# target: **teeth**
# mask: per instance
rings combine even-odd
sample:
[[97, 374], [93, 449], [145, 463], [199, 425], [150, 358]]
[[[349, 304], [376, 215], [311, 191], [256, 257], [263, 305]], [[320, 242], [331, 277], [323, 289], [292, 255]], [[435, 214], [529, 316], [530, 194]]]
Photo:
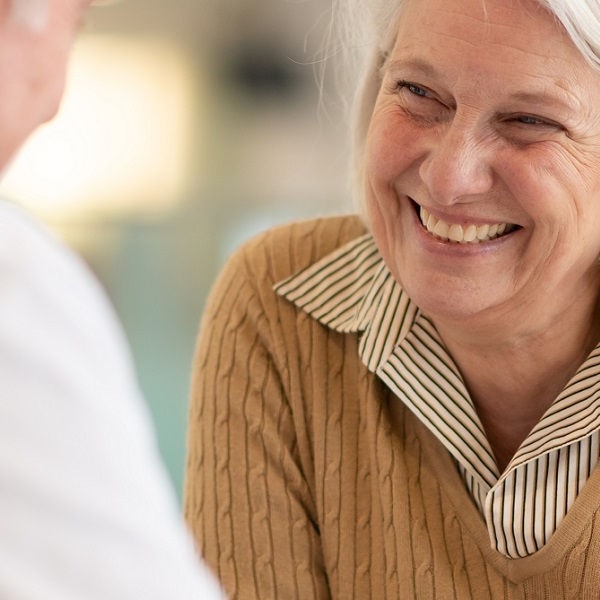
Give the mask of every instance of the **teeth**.
[[438, 219], [428, 212], [426, 208], [420, 207], [420, 219], [424, 227], [435, 236], [444, 241], [451, 241], [457, 243], [476, 243], [488, 241], [494, 239], [512, 231], [513, 227], [509, 224], [505, 223], [500, 223], [479, 225], [471, 224], [463, 226], [456, 224], [450, 224]]
[[470, 224], [464, 231], [463, 236], [463, 242], [469, 243], [473, 242], [478, 239], [477, 238], [477, 228], [474, 224]]
[[444, 221], [438, 220], [432, 232], [435, 235], [439, 237], [448, 239], [449, 227]]
[[451, 241], [458, 242], [462, 242], [463, 238], [463, 230], [461, 226], [456, 224], [450, 226], [448, 233], [448, 237]]
[[477, 229], [477, 239], [482, 241], [490, 238], [489, 237], [488, 235], [490, 226], [488, 225], [484, 225], [482, 226], [478, 226]]

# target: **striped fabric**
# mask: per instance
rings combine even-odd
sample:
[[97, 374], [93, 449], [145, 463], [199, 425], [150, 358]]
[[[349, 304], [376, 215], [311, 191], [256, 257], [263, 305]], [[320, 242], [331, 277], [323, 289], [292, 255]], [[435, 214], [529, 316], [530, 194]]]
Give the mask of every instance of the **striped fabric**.
[[492, 547], [509, 558], [519, 558], [533, 554], [545, 545], [575, 501], [598, 461], [598, 439], [600, 428], [600, 346], [595, 349], [525, 440], [503, 473], [499, 473], [491, 448], [459, 371], [443, 345], [432, 322], [410, 300], [385, 266], [370, 235], [366, 234], [347, 244], [322, 260], [276, 285], [276, 291], [328, 327], [340, 332], [361, 334], [359, 350], [361, 359], [434, 434], [454, 457], [467, 488], [487, 525]]

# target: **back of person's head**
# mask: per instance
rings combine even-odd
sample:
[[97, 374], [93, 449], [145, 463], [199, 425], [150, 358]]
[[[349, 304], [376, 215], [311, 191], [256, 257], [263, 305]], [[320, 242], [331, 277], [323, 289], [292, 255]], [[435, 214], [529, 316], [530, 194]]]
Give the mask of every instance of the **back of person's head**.
[[5, 167], [21, 144], [37, 126], [53, 117], [57, 112], [63, 92], [68, 58], [89, 0], [7, 0], [0, 3], [0, 87], [2, 91], [0, 98], [0, 172]]

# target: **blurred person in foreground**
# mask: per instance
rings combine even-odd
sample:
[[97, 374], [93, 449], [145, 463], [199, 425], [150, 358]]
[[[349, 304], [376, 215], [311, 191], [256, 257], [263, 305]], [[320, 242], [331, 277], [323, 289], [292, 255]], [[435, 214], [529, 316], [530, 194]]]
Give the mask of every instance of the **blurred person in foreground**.
[[[177, 503], [160, 460], [149, 417], [138, 389], [123, 336], [102, 291], [78, 260], [14, 206], [0, 202], [0, 380], [3, 384], [0, 405], [0, 598], [14, 600], [104, 600], [221, 598], [217, 585], [200, 564], [178, 512]], [[88, 2], [81, 0], [0, 0], [0, 165], [2, 169], [29, 132], [56, 113], [63, 87], [68, 54]]]
[[233, 598], [448, 599], [600, 598], [600, 344], [600, 5], [594, 0], [349, 0], [337, 4], [355, 20], [344, 31], [356, 34], [354, 49], [370, 52], [358, 91], [354, 142], [356, 190], [364, 217], [344, 216], [297, 223], [271, 231], [250, 242], [231, 259], [215, 287], [204, 317], [194, 369], [185, 514], [207, 559]]

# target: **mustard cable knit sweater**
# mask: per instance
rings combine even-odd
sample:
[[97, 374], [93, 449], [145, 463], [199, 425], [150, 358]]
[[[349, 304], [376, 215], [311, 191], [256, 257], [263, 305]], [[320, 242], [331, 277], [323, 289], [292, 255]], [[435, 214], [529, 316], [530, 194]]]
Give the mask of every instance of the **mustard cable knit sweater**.
[[273, 285], [316, 261], [365, 231], [357, 217], [341, 217], [294, 224], [268, 232], [245, 245], [228, 263], [213, 290], [203, 320], [194, 366], [184, 513], [204, 557], [217, 574], [231, 598], [248, 599], [489, 599], [600, 599], [600, 470], [595, 471], [552, 538], [540, 551], [526, 558], [511, 560], [492, 550], [485, 525], [472, 501], [449, 454], [408, 409], [359, 361], [357, 334], [341, 334], [322, 325], [273, 291]]

